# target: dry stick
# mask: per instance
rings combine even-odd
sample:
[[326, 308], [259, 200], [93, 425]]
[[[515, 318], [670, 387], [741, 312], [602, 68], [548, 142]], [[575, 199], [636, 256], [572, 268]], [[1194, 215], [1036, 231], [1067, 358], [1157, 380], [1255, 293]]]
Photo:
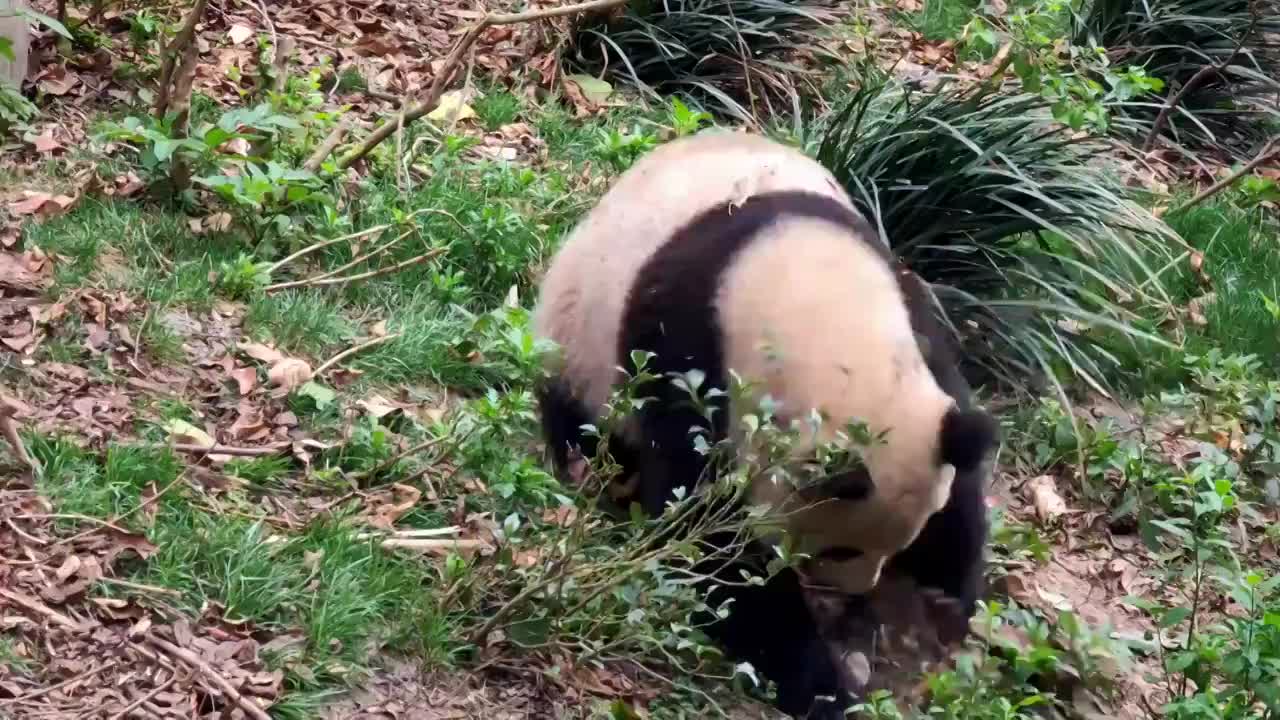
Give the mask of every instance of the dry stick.
[[446, 549], [469, 550], [479, 550], [491, 546], [483, 540], [454, 538], [444, 539], [402, 538], [388, 538], [381, 541], [380, 546], [387, 549], [406, 549], [426, 551]]
[[[288, 263], [299, 258], [345, 240], [352, 240], [383, 231], [393, 226], [394, 222], [372, 227], [327, 240], [322, 241], [301, 249], [268, 267], [268, 272], [274, 272]], [[449, 215], [444, 211], [428, 208], [422, 208], [408, 214], [403, 221], [407, 221], [420, 214], [428, 212]], [[458, 222], [455, 217], [454, 221]]]
[[194, 444], [175, 444], [169, 446], [172, 451], [186, 453], [202, 453], [206, 455], [225, 455], [245, 457], [259, 457], [277, 455], [288, 449], [290, 445], [284, 445], [260, 447], [239, 447], [220, 445], [207, 446]]
[[387, 335], [371, 339], [347, 349], [337, 354], [317, 367], [312, 376], [318, 378], [321, 374], [330, 369], [338, 363], [350, 356], [373, 346], [401, 337], [401, 333], [393, 333]]
[[0, 393], [0, 432], [13, 448], [18, 460], [32, 470], [38, 470], [37, 463], [27, 451], [19, 433], [14, 419], [19, 409], [17, 404], [4, 395]]
[[171, 658], [180, 660], [201, 672], [239, 707], [256, 720], [271, 720], [270, 715], [262, 708], [254, 702], [246, 698], [228, 681], [213, 669], [210, 665], [190, 651], [168, 642], [154, 635], [148, 635], [146, 641], [158, 650], [168, 654]]
[[158, 81], [159, 85], [154, 112], [155, 117], [162, 119], [167, 111], [172, 98], [172, 87], [174, 73], [178, 59], [184, 55], [185, 49], [193, 43], [196, 25], [203, 16], [207, 5], [207, 0], [197, 0], [174, 39], [165, 50]]
[[1207, 188], [1185, 203], [1166, 214], [1166, 216], [1186, 210], [1200, 203], [1233, 184], [1243, 176], [1251, 172], [1263, 163], [1275, 156], [1280, 155], [1280, 136], [1271, 139], [1257, 156], [1240, 168]]
[[396, 272], [407, 267], [432, 259], [445, 252], [446, 248], [438, 248], [388, 267], [349, 276], [302, 280], [285, 283], [274, 286], [275, 290], [297, 287], [306, 287], [334, 285], [369, 279], [375, 277]]
[[82, 623], [78, 623], [67, 616], [22, 593], [4, 588], [0, 588], [0, 597], [4, 597], [21, 606], [44, 616], [68, 629], [75, 631], [83, 631], [87, 627]]
[[487, 14], [468, 29], [454, 46], [420, 102], [405, 110], [394, 120], [385, 122], [366, 138], [361, 145], [342, 158], [338, 167], [345, 169], [368, 154], [372, 149], [395, 132], [398, 125], [414, 122], [436, 109], [446, 88], [467, 52], [485, 28], [492, 26], [508, 25], [572, 15], [624, 5], [629, 0], [592, 0], [586, 2], [539, 10], [510, 14]]
[[1258, 19], [1258, 13], [1254, 12], [1249, 25], [1242, 33], [1233, 51], [1219, 63], [1211, 63], [1203, 67], [1184, 84], [1176, 93], [1172, 93], [1169, 99], [1161, 108], [1141, 148], [1144, 153], [1149, 152], [1167, 121], [1170, 114], [1187, 94], [1208, 80], [1210, 76], [1225, 72], [1226, 68], [1234, 61], [1253, 32]]
[[130, 712], [152, 699], [172, 685], [178, 677], [176, 671], [168, 680], [163, 683], [159, 684], [146, 694], [141, 696], [136, 700], [122, 710], [107, 720], [122, 720], [127, 717]]
[[308, 171], [317, 172], [323, 163], [342, 141], [348, 129], [347, 119], [343, 117], [304, 163], [303, 168]]
[[15, 704], [24, 704], [71, 684], [85, 680], [104, 671], [112, 668], [118, 664], [118, 660], [112, 660], [51, 686], [38, 689], [27, 694], [0, 701], [0, 707]]
[[183, 594], [177, 590], [132, 582], [115, 578], [107, 577], [100, 577], [97, 581], [141, 592], [146, 592], [180, 597]]
[[288, 76], [287, 72], [288, 61], [296, 46], [296, 42], [293, 37], [285, 35], [281, 38], [275, 50], [276, 55], [273, 59], [272, 67], [273, 77], [273, 90], [277, 93], [283, 93], [286, 85]]
[[385, 251], [417, 230], [415, 228], [406, 231], [392, 240], [367, 253], [358, 256], [349, 262], [335, 269], [316, 276], [293, 281], [286, 281], [266, 286], [265, 291], [271, 292], [332, 277], [352, 268], [364, 261]]

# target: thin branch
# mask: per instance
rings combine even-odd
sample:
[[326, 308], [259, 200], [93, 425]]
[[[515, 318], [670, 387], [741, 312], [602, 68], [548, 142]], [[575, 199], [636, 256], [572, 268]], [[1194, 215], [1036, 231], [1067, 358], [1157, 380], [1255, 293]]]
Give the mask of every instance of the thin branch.
[[360, 263], [384, 252], [417, 230], [415, 228], [411, 228], [392, 240], [387, 242], [371, 251], [358, 256], [349, 262], [339, 267], [316, 276], [294, 281], [286, 281], [269, 285], [264, 290], [269, 293], [278, 290], [310, 283], [335, 276], [354, 267]]
[[313, 374], [313, 377], [318, 377], [341, 361], [349, 357], [370, 347], [402, 337], [400, 333], [393, 333], [383, 336], [374, 338], [347, 349], [337, 354], [317, 367]]
[[316, 173], [327, 158], [341, 143], [345, 136], [348, 129], [347, 117], [344, 117], [337, 123], [324, 140], [308, 158], [303, 165], [304, 170]]
[[54, 685], [38, 689], [26, 694], [8, 699], [0, 700], [0, 707], [15, 704], [25, 704], [37, 698], [41, 697], [61, 688], [84, 680], [114, 667], [118, 664], [118, 660], [111, 660], [103, 664], [85, 671]]
[[109, 718], [109, 720], [123, 720], [135, 709], [154, 698], [159, 694], [169, 688], [177, 678], [177, 673], [173, 673], [168, 680], [155, 686], [151, 691], [141, 696], [119, 712]]
[[[389, 229], [399, 223], [389, 223], [375, 226], [334, 238], [318, 242], [312, 245], [305, 247], [274, 263], [267, 269], [268, 273], [273, 273], [292, 261], [342, 241], [357, 239]], [[455, 217], [445, 211], [432, 208], [423, 208], [410, 213], [399, 222], [405, 222], [423, 213], [441, 214], [450, 217], [457, 224], [462, 225]]]
[[1275, 156], [1280, 155], [1280, 136], [1271, 139], [1257, 156], [1234, 172], [1202, 191], [1190, 200], [1166, 214], [1178, 213], [1197, 205], [1220, 192]]
[[482, 540], [454, 538], [437, 539], [427, 538], [388, 538], [381, 541], [380, 546], [387, 549], [406, 549], [424, 551], [450, 550], [469, 551], [479, 550], [491, 547], [488, 543]]
[[1150, 151], [1172, 112], [1180, 103], [1185, 96], [1208, 80], [1211, 76], [1222, 74], [1231, 63], [1238, 57], [1247, 41], [1252, 35], [1259, 16], [1251, 4], [1252, 19], [1241, 34], [1233, 51], [1220, 62], [1205, 65], [1171, 96], [1161, 108], [1142, 146], [1144, 154]]
[[76, 621], [65, 615], [53, 609], [36, 599], [17, 591], [0, 587], [0, 597], [4, 597], [16, 604], [46, 617], [56, 623], [70, 630], [78, 632], [85, 630], [92, 626]]
[[272, 291], [300, 287], [309, 287], [335, 285], [358, 281], [393, 273], [410, 266], [421, 263], [434, 258], [444, 253], [447, 248], [438, 248], [388, 267], [349, 276], [306, 279], [282, 283], [272, 286]]
[[395, 132], [398, 127], [415, 121], [435, 110], [464, 57], [483, 31], [490, 26], [507, 25], [561, 17], [611, 8], [625, 4], [629, 0], [590, 0], [592, 1], [558, 7], [511, 14], [487, 14], [468, 29], [454, 46], [420, 102], [398, 114], [396, 118], [383, 123], [355, 149], [342, 158], [338, 166], [344, 170], [361, 159], [380, 143]]
[[189, 46], [193, 44], [196, 26], [204, 14], [208, 0], [196, 0], [183, 25], [170, 44], [163, 52], [163, 58], [158, 80], [158, 90], [154, 113], [155, 117], [162, 118], [167, 113], [172, 97], [175, 68]]
[[39, 468], [37, 462], [27, 451], [19, 433], [14, 419], [20, 410], [18, 403], [0, 392], [0, 432], [11, 445], [18, 460], [35, 472]]
[[179, 647], [155, 635], [147, 635], [146, 642], [176, 660], [180, 660], [193, 668], [198, 670], [223, 692], [225, 696], [255, 720], [271, 720], [270, 715], [255, 702], [243, 696], [238, 689], [215, 670], [206, 662], [189, 650]]
[[172, 451], [184, 453], [198, 453], [206, 455], [224, 455], [244, 457], [257, 457], [277, 455], [289, 449], [289, 444], [259, 447], [238, 447], [215, 444], [211, 446], [192, 444], [175, 444], [168, 446]]

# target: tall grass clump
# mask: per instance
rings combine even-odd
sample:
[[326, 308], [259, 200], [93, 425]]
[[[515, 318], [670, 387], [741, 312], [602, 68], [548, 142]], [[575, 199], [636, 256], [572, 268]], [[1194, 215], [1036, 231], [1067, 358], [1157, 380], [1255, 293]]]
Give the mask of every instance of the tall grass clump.
[[1078, 46], [1105, 48], [1111, 65], [1143, 67], [1148, 75], [1164, 81], [1165, 97], [1147, 95], [1119, 105], [1113, 110], [1140, 122], [1149, 130], [1170, 100], [1177, 98], [1158, 128], [1160, 134], [1185, 152], [1219, 147], [1236, 154], [1249, 154], [1280, 128], [1280, 18], [1280, 0], [1091, 0], [1076, 18], [1072, 42]]
[[654, 98], [669, 94], [682, 95], [723, 115], [749, 120], [797, 111], [803, 98], [816, 94], [821, 79], [813, 73], [809, 63], [818, 58], [834, 58], [822, 45], [822, 32], [840, 16], [835, 4], [827, 0], [641, 0], [630, 3], [622, 13], [589, 19], [576, 28], [568, 60], [575, 69], [633, 87]]
[[966, 90], [944, 85], [932, 93], [918, 93], [888, 80], [862, 84], [822, 129], [818, 157], [836, 175], [903, 261], [931, 284], [962, 342], [973, 370], [983, 369], [1023, 389], [1027, 378], [1076, 376], [1102, 390], [1124, 369], [1111, 348], [1117, 343], [1160, 342], [1135, 308], [1168, 303], [1155, 271], [1167, 264], [1177, 238], [1163, 223], [1129, 197], [1121, 180], [1107, 172], [1103, 160], [1111, 146], [1052, 122], [1050, 102], [1035, 94], [998, 94], [991, 85]]

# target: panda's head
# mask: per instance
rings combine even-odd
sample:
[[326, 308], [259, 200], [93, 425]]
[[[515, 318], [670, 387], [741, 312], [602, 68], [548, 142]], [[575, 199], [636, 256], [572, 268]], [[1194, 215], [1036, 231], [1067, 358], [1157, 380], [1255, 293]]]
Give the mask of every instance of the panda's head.
[[965, 482], [982, 482], [975, 477], [984, 474], [988, 455], [998, 443], [998, 425], [988, 413], [979, 409], [963, 410], [950, 403], [929, 429], [921, 426], [900, 428], [898, 438], [891, 429], [883, 444], [867, 449], [862, 467], [829, 476], [823, 483], [793, 494], [788, 500], [787, 528], [798, 550], [808, 556], [801, 569], [811, 584], [853, 594], [865, 593], [875, 586], [885, 562], [912, 542], [932, 515], [946, 506], [953, 482], [962, 477]]

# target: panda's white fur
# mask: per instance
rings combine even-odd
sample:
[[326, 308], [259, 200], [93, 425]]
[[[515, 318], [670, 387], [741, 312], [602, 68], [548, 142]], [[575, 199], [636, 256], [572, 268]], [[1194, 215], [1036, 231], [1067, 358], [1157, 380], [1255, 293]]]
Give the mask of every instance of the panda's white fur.
[[[955, 404], [934, 379], [923, 360], [892, 268], [872, 246], [877, 237], [852, 237], [849, 228], [814, 218], [782, 217], [762, 230], [725, 270], [715, 300], [721, 326], [727, 366], [781, 402], [782, 417], [802, 418], [815, 408], [825, 414], [828, 434], [854, 419], [867, 423], [874, 433], [887, 429], [886, 443], [872, 448], [865, 459], [875, 490], [867, 500], [828, 500], [800, 511], [790, 490], [762, 479], [752, 490], [753, 502], [767, 502], [788, 513], [788, 527], [804, 549], [858, 548], [861, 557], [811, 565], [812, 580], [856, 594], [870, 589], [887, 557], [910, 544], [926, 520], [946, 502], [955, 470], [937, 464], [939, 435], [944, 416]], [[619, 379], [617, 346], [632, 280], [643, 265], [692, 218], [726, 201], [740, 204], [752, 196], [777, 191], [805, 191], [827, 197], [852, 210], [853, 204], [828, 171], [799, 151], [755, 135], [714, 132], [676, 140], [654, 150], [623, 174], [567, 239], [544, 278], [534, 321], [535, 333], [561, 345], [559, 374], [588, 412], [599, 413]], [[627, 430], [633, 440], [642, 440], [633, 426]]]

